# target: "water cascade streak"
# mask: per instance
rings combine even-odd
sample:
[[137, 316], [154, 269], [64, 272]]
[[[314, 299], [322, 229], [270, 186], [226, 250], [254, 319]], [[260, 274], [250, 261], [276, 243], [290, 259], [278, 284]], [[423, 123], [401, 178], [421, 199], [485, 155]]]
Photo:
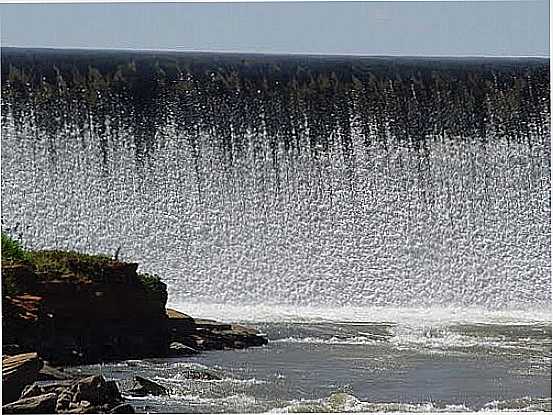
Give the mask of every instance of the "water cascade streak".
[[149, 57], [144, 54], [120, 56], [108, 65], [97, 55], [69, 57], [53, 52], [41, 67], [21, 52], [2, 49], [2, 208], [4, 224], [22, 223], [24, 243], [33, 248], [65, 248], [89, 252], [114, 252], [121, 245], [121, 258], [139, 262], [144, 271], [159, 273], [168, 284], [171, 298], [191, 302], [249, 304], [384, 306], [474, 305], [493, 309], [542, 308], [550, 304], [550, 199], [549, 64], [538, 60], [469, 62], [399, 61], [386, 66], [377, 61], [336, 62], [313, 58], [306, 73], [294, 58], [223, 57], [213, 58], [182, 55]]

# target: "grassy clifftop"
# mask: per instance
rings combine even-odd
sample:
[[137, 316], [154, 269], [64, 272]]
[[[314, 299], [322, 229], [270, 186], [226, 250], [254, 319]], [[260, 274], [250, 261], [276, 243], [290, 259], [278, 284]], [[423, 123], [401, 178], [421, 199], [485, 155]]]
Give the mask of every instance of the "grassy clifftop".
[[[110, 283], [109, 278], [114, 270], [127, 271], [134, 266], [117, 261], [106, 255], [90, 255], [72, 251], [52, 250], [44, 250], [38, 251], [26, 250], [21, 244], [6, 233], [2, 232], [1, 239], [1, 249], [2, 267], [12, 264], [20, 264], [29, 266], [34, 272], [38, 281], [43, 281], [72, 278], [78, 280], [88, 280], [92, 282]], [[166, 288], [158, 276], [145, 273], [137, 273], [134, 283], [142, 286], [152, 297], [158, 298], [165, 303], [167, 298]], [[2, 280], [3, 295], [18, 295], [33, 289], [28, 279], [19, 279], [7, 273]]]
[[47, 359], [67, 363], [79, 363], [124, 358], [163, 355], [168, 347], [169, 333], [166, 327], [166, 311], [167, 293], [166, 286], [157, 276], [137, 273], [138, 264], [122, 262], [104, 255], [88, 255], [70, 251], [52, 250], [36, 251], [26, 250], [19, 242], [2, 233], [2, 307], [3, 345], [16, 344], [24, 351], [35, 351]]

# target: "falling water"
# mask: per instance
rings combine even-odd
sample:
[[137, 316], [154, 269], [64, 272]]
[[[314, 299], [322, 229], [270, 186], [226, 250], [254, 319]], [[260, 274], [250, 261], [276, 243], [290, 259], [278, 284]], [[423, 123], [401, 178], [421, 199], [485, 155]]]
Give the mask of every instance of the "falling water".
[[32, 248], [62, 248], [94, 253], [113, 253], [121, 246], [121, 259], [139, 262], [141, 270], [160, 274], [174, 303], [332, 307], [391, 306], [395, 307], [474, 306], [490, 310], [547, 309], [551, 302], [549, 64], [544, 60], [430, 60], [347, 58], [229, 56], [32, 51], [2, 49], [2, 212], [4, 226], [18, 224], [24, 244]]

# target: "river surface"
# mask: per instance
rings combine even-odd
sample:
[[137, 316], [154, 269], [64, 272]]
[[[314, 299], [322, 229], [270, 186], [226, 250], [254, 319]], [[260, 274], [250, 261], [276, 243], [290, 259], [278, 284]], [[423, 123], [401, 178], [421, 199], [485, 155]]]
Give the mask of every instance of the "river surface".
[[[123, 391], [133, 386], [129, 379], [138, 374], [154, 380], [168, 388], [170, 396], [137, 398], [126, 395], [139, 412], [240, 412], [414, 412], [454, 412], [498, 410], [527, 411], [551, 411], [551, 325], [548, 321], [530, 320], [525, 317], [502, 314], [480, 316], [478, 323], [463, 320], [474, 317], [457, 310], [458, 321], [442, 320], [446, 314], [453, 314], [455, 310], [442, 310], [433, 322], [429, 311], [410, 310], [410, 316], [396, 310], [396, 318], [403, 318], [401, 323], [390, 321], [359, 322], [309, 321], [258, 323], [256, 327], [268, 335], [269, 344], [264, 347], [238, 351], [208, 352], [194, 358], [129, 361], [110, 364], [71, 368], [77, 373], [101, 373], [110, 378], [118, 380]], [[190, 370], [208, 371], [217, 374], [222, 380], [208, 381], [190, 380], [187, 375]], [[426, 317], [424, 323], [414, 317]], [[379, 310], [394, 315], [393, 310]]]
[[[168, 287], [170, 305], [194, 316], [252, 324], [269, 336], [269, 346], [243, 351], [210, 352], [189, 359], [132, 361], [73, 369], [120, 379], [123, 390], [130, 376], [140, 374], [155, 379], [170, 389], [169, 397], [133, 400], [138, 410], [157, 412], [372, 411], [551, 410], [551, 163], [549, 62], [543, 59], [449, 58], [373, 58], [102, 51], [76, 51], [2, 48], [2, 227], [33, 249], [68, 249], [91, 253], [119, 253], [119, 259], [140, 263], [139, 271], [158, 274]], [[186, 380], [189, 366], [217, 371], [224, 380], [207, 382]]]

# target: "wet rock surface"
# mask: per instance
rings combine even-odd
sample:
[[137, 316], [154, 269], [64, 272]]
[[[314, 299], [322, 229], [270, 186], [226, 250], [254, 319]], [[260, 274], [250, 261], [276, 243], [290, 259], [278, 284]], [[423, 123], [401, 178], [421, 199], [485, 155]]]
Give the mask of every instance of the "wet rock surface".
[[169, 352], [170, 356], [176, 357], [183, 356], [189, 356], [198, 354], [199, 352], [195, 349], [178, 342], [172, 342], [169, 347]]
[[267, 344], [267, 339], [259, 334], [256, 329], [239, 325], [227, 323], [222, 323], [214, 320], [202, 319], [195, 319], [181, 312], [171, 309], [167, 309], [168, 323], [171, 341], [170, 351], [173, 355], [181, 350], [184, 352], [187, 349], [180, 349], [177, 343], [197, 351], [210, 350], [217, 350], [243, 348], [255, 346], [261, 346]]
[[160, 396], [167, 395], [168, 393], [167, 389], [163, 386], [153, 381], [140, 376], [134, 376], [135, 387], [128, 391], [128, 394], [135, 396], [145, 396], [149, 395], [156, 396]]

